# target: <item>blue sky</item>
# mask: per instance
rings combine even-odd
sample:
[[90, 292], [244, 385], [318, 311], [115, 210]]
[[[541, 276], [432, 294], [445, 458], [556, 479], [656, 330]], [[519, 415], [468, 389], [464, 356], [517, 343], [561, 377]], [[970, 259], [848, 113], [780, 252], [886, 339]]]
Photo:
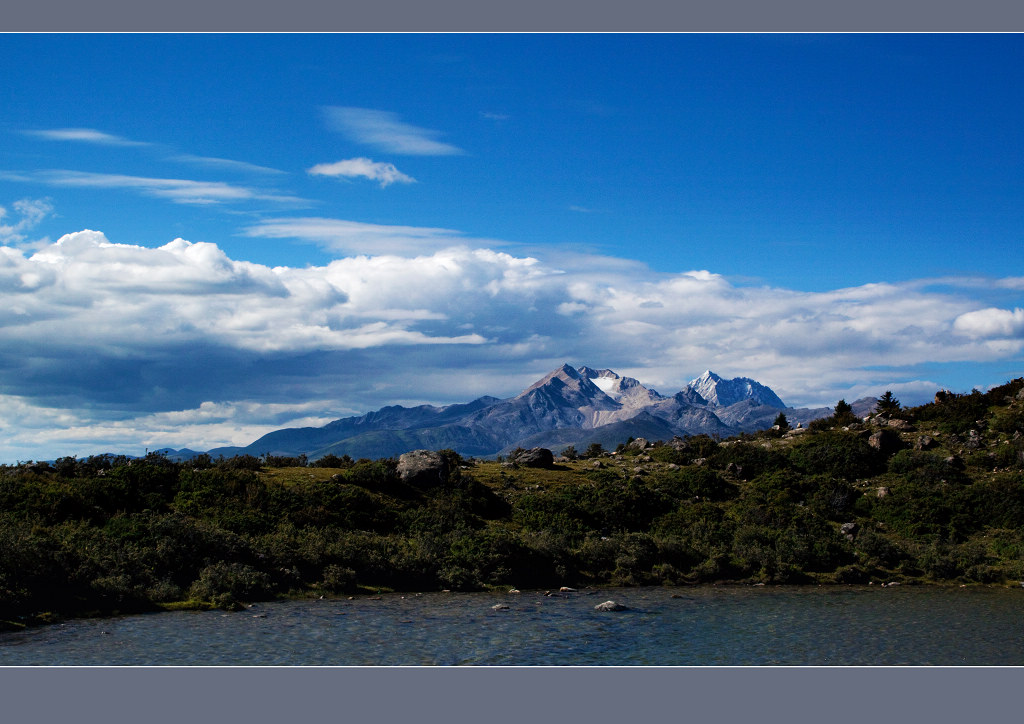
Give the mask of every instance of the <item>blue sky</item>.
[[892, 389], [907, 403], [925, 401], [940, 387], [965, 392], [1024, 374], [1024, 254], [1023, 39], [1018, 35], [87, 35], [0, 35], [0, 60], [7, 98], [0, 126], [0, 461], [156, 447], [242, 444], [285, 424], [316, 424], [390, 404], [462, 402], [482, 394], [511, 395], [562, 362], [616, 369], [670, 394], [709, 367], [724, 376], [750, 376], [772, 387], [790, 405], [826, 404]]

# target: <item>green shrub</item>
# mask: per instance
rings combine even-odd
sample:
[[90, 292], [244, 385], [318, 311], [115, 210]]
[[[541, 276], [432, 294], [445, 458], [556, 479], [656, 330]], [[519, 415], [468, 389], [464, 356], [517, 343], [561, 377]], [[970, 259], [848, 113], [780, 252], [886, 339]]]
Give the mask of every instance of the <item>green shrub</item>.
[[320, 587], [332, 593], [346, 593], [355, 591], [357, 578], [356, 573], [353, 569], [335, 564], [329, 564], [323, 568], [322, 577], [320, 583]]
[[200, 572], [199, 577], [192, 585], [189, 590], [190, 597], [201, 601], [211, 601], [222, 607], [238, 602], [264, 600], [272, 597], [274, 593], [272, 580], [268, 574], [245, 564], [237, 563], [217, 562], [206, 567]]
[[821, 474], [848, 480], [873, 476], [884, 470], [885, 459], [882, 455], [868, 444], [866, 440], [854, 433], [831, 431], [813, 435], [794, 446], [789, 453], [790, 462], [798, 471], [808, 474]]

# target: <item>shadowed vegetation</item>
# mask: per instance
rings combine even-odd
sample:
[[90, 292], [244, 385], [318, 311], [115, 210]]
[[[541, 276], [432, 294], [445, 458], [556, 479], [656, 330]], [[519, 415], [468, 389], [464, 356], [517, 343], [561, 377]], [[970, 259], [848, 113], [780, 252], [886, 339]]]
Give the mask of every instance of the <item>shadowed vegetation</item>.
[[883, 415], [860, 422], [841, 400], [834, 415], [804, 429], [774, 429], [725, 441], [703, 436], [652, 444], [622, 444], [614, 454], [595, 444], [560, 458], [552, 468], [527, 468], [511, 462], [468, 460], [443, 450], [450, 471], [440, 484], [422, 488], [402, 481], [394, 461], [329, 456], [316, 461], [268, 456], [174, 462], [153, 453], [142, 459], [109, 456], [1, 466], [0, 476], [0, 619], [12, 627], [74, 615], [96, 615], [182, 606], [230, 608], [275, 596], [356, 594], [361, 591], [699, 583], [717, 581], [780, 583], [867, 583], [872, 581], [1006, 583], [1024, 579], [1024, 379], [968, 395], [938, 394], [934, 403], [905, 409], [890, 395]]

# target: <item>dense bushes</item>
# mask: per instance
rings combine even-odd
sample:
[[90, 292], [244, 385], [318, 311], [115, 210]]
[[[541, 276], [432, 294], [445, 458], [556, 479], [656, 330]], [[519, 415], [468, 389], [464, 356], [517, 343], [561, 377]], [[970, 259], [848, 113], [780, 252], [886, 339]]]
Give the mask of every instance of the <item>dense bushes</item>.
[[0, 467], [0, 621], [36, 615], [140, 610], [187, 599], [223, 607], [294, 592], [342, 594], [383, 589], [423, 590], [518, 586], [679, 584], [723, 580], [780, 583], [823, 581], [857, 583], [894, 578], [985, 583], [1024, 578], [1024, 438], [1016, 434], [1024, 409], [1023, 382], [986, 393], [947, 397], [932, 405], [898, 411], [933, 438], [919, 445], [916, 431], [902, 435], [901, 450], [886, 454], [868, 444], [868, 431], [823, 428], [792, 438], [776, 434], [722, 442], [704, 435], [644, 449], [625, 447], [598, 462], [582, 461], [542, 471], [467, 462], [446, 450], [452, 472], [444, 483], [426, 490], [401, 481], [394, 461], [327, 457], [313, 463], [270, 456], [172, 462], [156, 454], [137, 460], [107, 456]]

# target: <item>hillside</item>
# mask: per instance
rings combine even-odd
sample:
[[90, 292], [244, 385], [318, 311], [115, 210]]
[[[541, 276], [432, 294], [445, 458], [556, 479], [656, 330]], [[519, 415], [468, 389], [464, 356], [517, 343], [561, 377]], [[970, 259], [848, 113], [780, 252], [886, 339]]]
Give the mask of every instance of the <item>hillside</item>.
[[845, 411], [796, 430], [769, 430], [720, 440], [704, 435], [578, 451], [584, 454], [543, 468], [526, 467], [518, 454], [502, 462], [466, 459], [446, 450], [426, 477], [391, 461], [326, 458], [311, 466], [294, 466], [294, 460], [245, 456], [216, 461], [205, 455], [180, 464], [154, 453], [141, 460], [107, 457], [0, 466], [0, 619], [15, 627], [60, 617], [175, 607], [227, 606], [283, 595], [337, 595], [370, 591], [659, 584], [755, 583], [1019, 585], [1024, 576], [1024, 378], [983, 393], [936, 395], [936, 402], [905, 410], [889, 394], [878, 401], [883, 409], [864, 421]]

